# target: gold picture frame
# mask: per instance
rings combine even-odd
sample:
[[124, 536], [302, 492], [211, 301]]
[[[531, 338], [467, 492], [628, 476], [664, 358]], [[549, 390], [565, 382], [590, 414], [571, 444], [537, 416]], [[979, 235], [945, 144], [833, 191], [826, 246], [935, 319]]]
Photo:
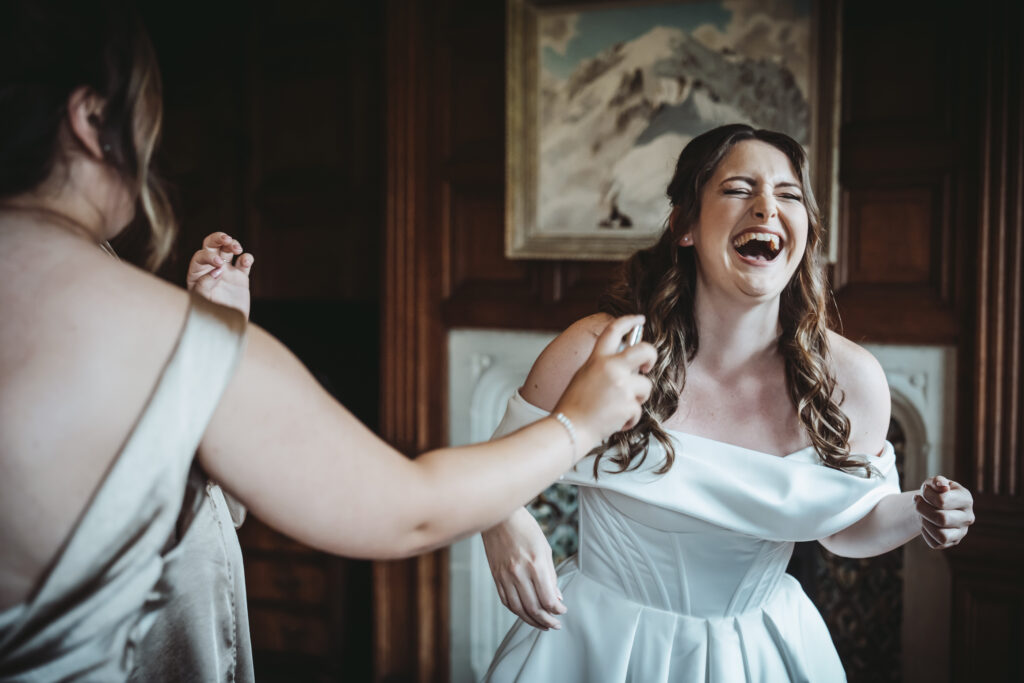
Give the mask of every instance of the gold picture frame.
[[[806, 34], [806, 54], [800, 53], [802, 43], [784, 45], [790, 52], [776, 56], [753, 51], [750, 57], [728, 45], [736, 23], [702, 24], [689, 35], [679, 25], [700, 20], [687, 12], [709, 12], [709, 2], [539, 2], [535, 0], [507, 0], [506, 230], [506, 257], [519, 259], [620, 260], [657, 239], [670, 209], [663, 193], [672, 174], [664, 159], [675, 159], [690, 133], [738, 120], [790, 132], [776, 123], [795, 111], [791, 128], [803, 131], [814, 179], [814, 190], [826, 224], [828, 260], [834, 263], [838, 204], [838, 150], [841, 53], [840, 2], [822, 0], [793, 0], [793, 32]], [[593, 25], [603, 20], [642, 25], [641, 12], [676, 17], [681, 24], [667, 28], [659, 26], [631, 41], [612, 43], [592, 57], [559, 62], [576, 64], [568, 76], [553, 78], [548, 65], [552, 31], [571, 21]], [[737, 76], [728, 70], [737, 65], [770, 83], [784, 84], [767, 92], [784, 92], [784, 86], [806, 98], [801, 111], [791, 92], [780, 107], [747, 99], [748, 108], [722, 106], [715, 110], [717, 92], [732, 97]], [[651, 80], [655, 67], [668, 74], [667, 85], [674, 79], [683, 94], [651, 104], [646, 91], [625, 109], [607, 113], [618, 100], [606, 99], [616, 78], [629, 97]], [[636, 55], [658, 54], [651, 44], [659, 40], [671, 45], [656, 64], [643, 64]], [[619, 140], [607, 123], [613, 114], [633, 128]], [[687, 110], [721, 112], [726, 120], [695, 117]], [[597, 93], [590, 102], [571, 102], [585, 87]], [[689, 71], [686, 65], [703, 59], [718, 66]], [[603, 124], [587, 129], [586, 117], [604, 117]], [[619, 202], [629, 204], [640, 217], [634, 222]], [[608, 163], [615, 149], [629, 149], [625, 156]], [[658, 126], [667, 131], [661, 139], [649, 131]], [[753, 20], [771, 25], [772, 17], [754, 16]], [[656, 158], [649, 175], [642, 161]], [[715, 73], [721, 74], [722, 82], [703, 81]], [[628, 137], [641, 128], [643, 133], [631, 141]], [[793, 63], [806, 68], [787, 71]], [[542, 100], [547, 108], [541, 125]], [[658, 116], [676, 123], [658, 123]], [[575, 128], [573, 116], [584, 122]], [[591, 72], [599, 75], [586, 82]]]

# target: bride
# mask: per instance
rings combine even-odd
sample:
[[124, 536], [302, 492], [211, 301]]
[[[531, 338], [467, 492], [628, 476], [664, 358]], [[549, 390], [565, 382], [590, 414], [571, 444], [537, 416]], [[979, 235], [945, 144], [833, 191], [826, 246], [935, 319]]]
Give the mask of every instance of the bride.
[[562, 479], [580, 486], [580, 550], [556, 572], [542, 531], [524, 507], [482, 535], [500, 600], [520, 618], [497, 650], [487, 681], [845, 681], [843, 668], [822, 619], [794, 579], [784, 573], [795, 541], [815, 539], [839, 556], [864, 557], [885, 553], [920, 534], [932, 549], [957, 545], [974, 519], [970, 492], [941, 475], [926, 480], [918, 491], [900, 493], [892, 447], [885, 440], [890, 414], [889, 390], [882, 368], [868, 352], [827, 328], [826, 287], [820, 261], [822, 230], [802, 148], [787, 135], [730, 124], [699, 135], [683, 150], [667, 192], [673, 208], [661, 240], [626, 261], [623, 277], [605, 299], [602, 313], [577, 321], [547, 347], [510, 403], [497, 437], [545, 417], [614, 314], [645, 313], [644, 339], [657, 347], [658, 361], [650, 374], [655, 387], [639, 423], [612, 436]]

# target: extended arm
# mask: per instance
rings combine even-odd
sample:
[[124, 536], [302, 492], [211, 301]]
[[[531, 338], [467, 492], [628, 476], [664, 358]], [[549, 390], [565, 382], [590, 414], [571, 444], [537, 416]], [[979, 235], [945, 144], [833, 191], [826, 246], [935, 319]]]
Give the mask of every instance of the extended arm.
[[493, 443], [432, 451], [411, 461], [382, 441], [325, 392], [286, 348], [260, 329], [252, 327], [247, 351], [224, 395], [201, 444], [200, 459], [206, 470], [269, 525], [313, 547], [344, 555], [383, 558], [420, 553], [496, 523], [547, 485], [607, 434], [638, 417], [640, 406], [650, 392], [650, 383], [635, 371], [654, 360], [653, 348], [647, 345], [616, 354], [617, 341], [635, 321], [625, 317], [609, 328], [609, 335], [583, 366], [557, 407], [575, 422], [578, 442], [574, 448], [566, 428], [550, 417]]
[[901, 546], [920, 533], [930, 548], [939, 549], [951, 547], [960, 542], [975, 519], [973, 511], [973, 498], [966, 488], [941, 476], [928, 478], [919, 491], [909, 491], [884, 497], [867, 516], [849, 527], [820, 541], [831, 552], [847, 557], [869, 557], [881, 554]]
[[[926, 480], [919, 491], [908, 491], [883, 497], [866, 516], [848, 528], [820, 540], [821, 544], [833, 553], [847, 557], [869, 557], [885, 553], [906, 543], [920, 533], [931, 548], [946, 548], [956, 544], [966, 535], [968, 526], [974, 522], [973, 498], [966, 488], [941, 476], [935, 476]], [[881, 453], [890, 419], [890, 392], [883, 370], [868, 352], [836, 334], [829, 338], [832, 344], [835, 374], [844, 395], [843, 408], [851, 422], [851, 451], [855, 453]]]

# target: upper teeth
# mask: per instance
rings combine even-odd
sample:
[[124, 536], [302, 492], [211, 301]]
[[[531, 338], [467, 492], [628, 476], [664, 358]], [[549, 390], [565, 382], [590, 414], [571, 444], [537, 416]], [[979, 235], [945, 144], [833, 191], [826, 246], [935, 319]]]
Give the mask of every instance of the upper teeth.
[[734, 239], [733, 243], [734, 247], [738, 248], [752, 240], [758, 240], [768, 242], [772, 251], [778, 251], [780, 247], [780, 241], [778, 236], [773, 234], [767, 233], [748, 232], [740, 235]]

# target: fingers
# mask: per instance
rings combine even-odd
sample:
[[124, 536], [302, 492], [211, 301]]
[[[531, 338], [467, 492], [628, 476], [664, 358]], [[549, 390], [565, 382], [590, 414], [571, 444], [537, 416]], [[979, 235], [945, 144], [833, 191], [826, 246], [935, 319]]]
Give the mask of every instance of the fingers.
[[520, 567], [516, 573], [515, 585], [521, 605], [533, 622], [541, 625], [545, 629], [560, 629], [561, 623], [542, 605], [537, 589], [537, 582], [534, 567], [531, 565], [527, 567]]
[[535, 622], [524, 609], [519, 598], [519, 594], [514, 585], [510, 581], [509, 585], [505, 586], [502, 592], [505, 597], [503, 604], [514, 614], [532, 627], [544, 630], [544, 627]]
[[519, 610], [512, 610], [530, 625], [542, 630], [560, 629], [560, 623], [540, 607], [531, 583], [522, 581], [526, 577], [517, 577], [510, 593], [516, 593], [516, 600], [520, 606]]
[[975, 516], [973, 510], [973, 497], [969, 491], [958, 483], [940, 475], [930, 478], [923, 483], [919, 493], [914, 496], [915, 509], [921, 518], [922, 537], [931, 548], [938, 549], [951, 547], [958, 544], [966, 535], [969, 526], [975, 522]]
[[205, 237], [202, 244], [202, 248], [205, 249], [216, 252], [220, 251], [222, 245], [228, 244], [233, 240], [226, 233], [220, 232], [214, 232]]
[[554, 616], [558, 614], [564, 614], [567, 610], [561, 602], [561, 596], [557, 586], [557, 581], [552, 562], [541, 562], [539, 567], [533, 564], [521, 565], [496, 577], [495, 582], [500, 600], [508, 609], [532, 627], [544, 630], [561, 628], [561, 624]]
[[968, 526], [974, 522], [974, 516], [972, 511], [961, 509], [949, 509], [937, 508], [933, 506], [919, 496], [915, 496], [916, 510], [921, 517], [939, 528], [959, 528]]
[[213, 290], [224, 267], [222, 267], [214, 271], [208, 273], [190, 283], [189, 290], [193, 291], [207, 299], [211, 299]]
[[228, 263], [231, 263], [233, 259], [243, 253], [243, 248], [239, 241], [222, 232], [215, 232], [207, 236], [204, 240], [202, 245], [202, 249], [211, 255], [216, 256]]
[[[557, 585], [557, 577], [555, 573], [553, 564], [549, 557], [538, 562], [538, 565], [531, 565], [533, 586], [541, 608], [548, 614], [553, 615], [563, 614], [567, 611], [562, 601]], [[556, 629], [560, 625], [558, 621], [552, 618]]]
[[943, 477], [933, 477], [924, 482], [918, 495], [931, 506], [940, 509], [970, 509], [973, 505], [973, 497], [968, 490], [956, 482], [951, 481]]
[[630, 386], [639, 402], [643, 403], [647, 401], [653, 389], [653, 382], [647, 376], [640, 374], [636, 374], [629, 377]]
[[926, 520], [922, 520], [922, 535], [930, 547], [935, 548], [947, 548], [957, 545], [967, 533], [966, 527], [954, 528], [942, 528], [937, 526]]
[[921, 531], [921, 536], [928, 546], [933, 549], [939, 549], [943, 547], [941, 541], [938, 540], [930, 528], [929, 529], [923, 521]]
[[250, 274], [251, 269], [254, 262], [254, 255], [247, 253], [243, 253], [237, 260], [236, 266], [242, 273], [248, 277]]
[[652, 344], [645, 342], [641, 342], [634, 346], [627, 348], [621, 352], [621, 356], [631, 368], [635, 368], [641, 373], [649, 372], [653, 367], [657, 360], [657, 352]]
[[[195, 281], [204, 276], [209, 275], [216, 279], [223, 274], [225, 267], [231, 267], [231, 259], [222, 257], [219, 253], [203, 249], [196, 252], [191, 260], [187, 278], [190, 289]], [[248, 278], [254, 261], [254, 255], [244, 252], [238, 259], [234, 266]]]
[[617, 352], [624, 336], [634, 327], [644, 322], [644, 316], [640, 315], [621, 316], [609, 324], [598, 338], [595, 346], [594, 353], [604, 355], [612, 355]]

